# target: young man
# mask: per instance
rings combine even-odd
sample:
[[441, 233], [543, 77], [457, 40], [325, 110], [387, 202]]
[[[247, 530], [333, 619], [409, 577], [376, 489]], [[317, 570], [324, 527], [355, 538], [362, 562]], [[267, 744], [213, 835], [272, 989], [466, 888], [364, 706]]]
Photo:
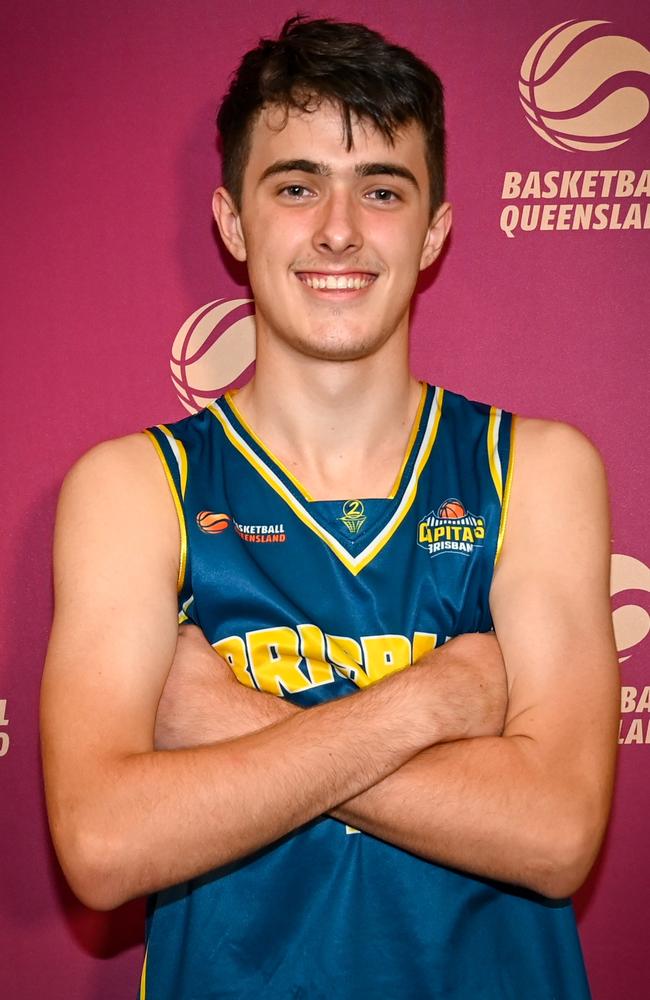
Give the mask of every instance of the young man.
[[415, 382], [407, 366], [409, 308], [417, 276], [439, 256], [452, 217], [444, 198], [441, 88], [435, 75], [412, 55], [361, 26], [292, 20], [280, 36], [246, 55], [220, 112], [225, 182], [215, 195], [214, 211], [226, 247], [247, 265], [256, 302], [257, 369], [249, 385], [194, 417], [96, 448], [70, 473], [62, 493], [55, 546], [56, 614], [43, 689], [44, 764], [53, 838], [71, 886], [88, 905], [107, 909], [142, 893], [154, 893], [141, 995], [153, 998], [230, 997], [544, 998], [589, 996], [571, 909], [567, 899], [589, 872], [604, 832], [612, 785], [618, 683], [608, 598], [608, 519], [603, 472], [593, 448], [571, 427], [519, 419], [515, 460], [512, 415]]

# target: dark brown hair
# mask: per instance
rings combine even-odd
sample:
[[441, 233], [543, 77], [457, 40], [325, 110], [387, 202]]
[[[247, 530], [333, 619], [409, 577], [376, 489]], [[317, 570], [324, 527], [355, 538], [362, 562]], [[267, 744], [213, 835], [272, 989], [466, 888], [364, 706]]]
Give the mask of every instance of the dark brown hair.
[[360, 24], [321, 19], [311, 21], [299, 16], [286, 21], [278, 39], [261, 39], [257, 47], [244, 55], [219, 110], [217, 123], [222, 143], [224, 184], [240, 207], [243, 176], [249, 155], [251, 130], [262, 108], [268, 105], [313, 112], [323, 100], [337, 104], [341, 109], [343, 132], [348, 151], [353, 147], [353, 119], [370, 120], [391, 144], [399, 128], [413, 122], [420, 124], [424, 134], [430, 183], [431, 213], [444, 201], [445, 175], [445, 144], [443, 90], [439, 78], [426, 64], [406, 49], [388, 42], [378, 33]]

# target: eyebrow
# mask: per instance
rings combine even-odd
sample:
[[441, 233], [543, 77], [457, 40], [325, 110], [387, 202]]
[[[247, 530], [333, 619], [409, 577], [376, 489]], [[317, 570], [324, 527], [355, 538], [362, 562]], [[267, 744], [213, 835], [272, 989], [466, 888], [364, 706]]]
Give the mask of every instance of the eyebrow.
[[[327, 177], [332, 175], [331, 167], [326, 162], [318, 162], [305, 159], [293, 159], [291, 160], [278, 160], [265, 169], [261, 177], [261, 182], [272, 175], [294, 172], [298, 172]], [[388, 162], [366, 162], [355, 165], [355, 174], [360, 177], [385, 176], [399, 177], [408, 181], [419, 191], [419, 186], [415, 176], [409, 169], [400, 164]]]
[[383, 176], [392, 176], [401, 178], [408, 181], [419, 191], [419, 186], [415, 175], [407, 168], [400, 164], [387, 162], [372, 162], [358, 164], [355, 168], [355, 173], [360, 177]]
[[276, 161], [266, 168], [261, 177], [261, 181], [276, 174], [292, 172], [300, 172], [314, 175], [325, 176], [331, 176], [331, 168], [324, 162], [317, 162], [305, 159], [295, 159], [291, 160], [280, 160]]

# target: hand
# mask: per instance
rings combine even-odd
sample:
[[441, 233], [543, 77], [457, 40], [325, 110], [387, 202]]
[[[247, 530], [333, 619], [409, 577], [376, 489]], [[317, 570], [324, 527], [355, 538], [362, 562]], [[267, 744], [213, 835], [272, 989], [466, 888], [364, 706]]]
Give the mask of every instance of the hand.
[[279, 698], [246, 687], [239, 682], [226, 662], [210, 645], [199, 628], [193, 625], [182, 625], [179, 630], [175, 655], [159, 702], [155, 724], [154, 743], [156, 749], [176, 749], [229, 740], [259, 730], [297, 711], [293, 706]]
[[481, 736], [502, 736], [508, 700], [507, 680], [503, 658], [496, 636], [492, 633], [472, 633], [456, 637], [420, 659], [413, 674], [417, 677], [419, 670], [428, 672], [423, 687], [431, 703], [430, 708], [436, 727], [436, 743]]

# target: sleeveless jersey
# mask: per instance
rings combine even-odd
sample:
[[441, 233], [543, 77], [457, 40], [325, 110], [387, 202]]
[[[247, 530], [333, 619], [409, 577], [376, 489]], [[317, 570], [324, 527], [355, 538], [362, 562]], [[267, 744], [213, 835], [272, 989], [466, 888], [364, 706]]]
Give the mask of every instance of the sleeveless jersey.
[[[348, 694], [382, 679], [457, 634], [490, 630], [489, 590], [504, 531], [512, 469], [513, 415], [425, 385], [401, 471], [388, 499], [343, 498], [339, 501], [316, 501], [266, 448], [238, 412], [230, 394], [195, 416], [147, 430], [163, 462], [180, 519], [182, 545], [179, 586], [179, 619], [196, 622], [242, 683], [307, 707]], [[589, 994], [571, 905], [439, 866], [323, 816], [253, 855], [155, 895], [150, 901], [146, 956], [140, 995], [147, 1000], [360, 1000], [498, 1000], [584, 1000]]]

